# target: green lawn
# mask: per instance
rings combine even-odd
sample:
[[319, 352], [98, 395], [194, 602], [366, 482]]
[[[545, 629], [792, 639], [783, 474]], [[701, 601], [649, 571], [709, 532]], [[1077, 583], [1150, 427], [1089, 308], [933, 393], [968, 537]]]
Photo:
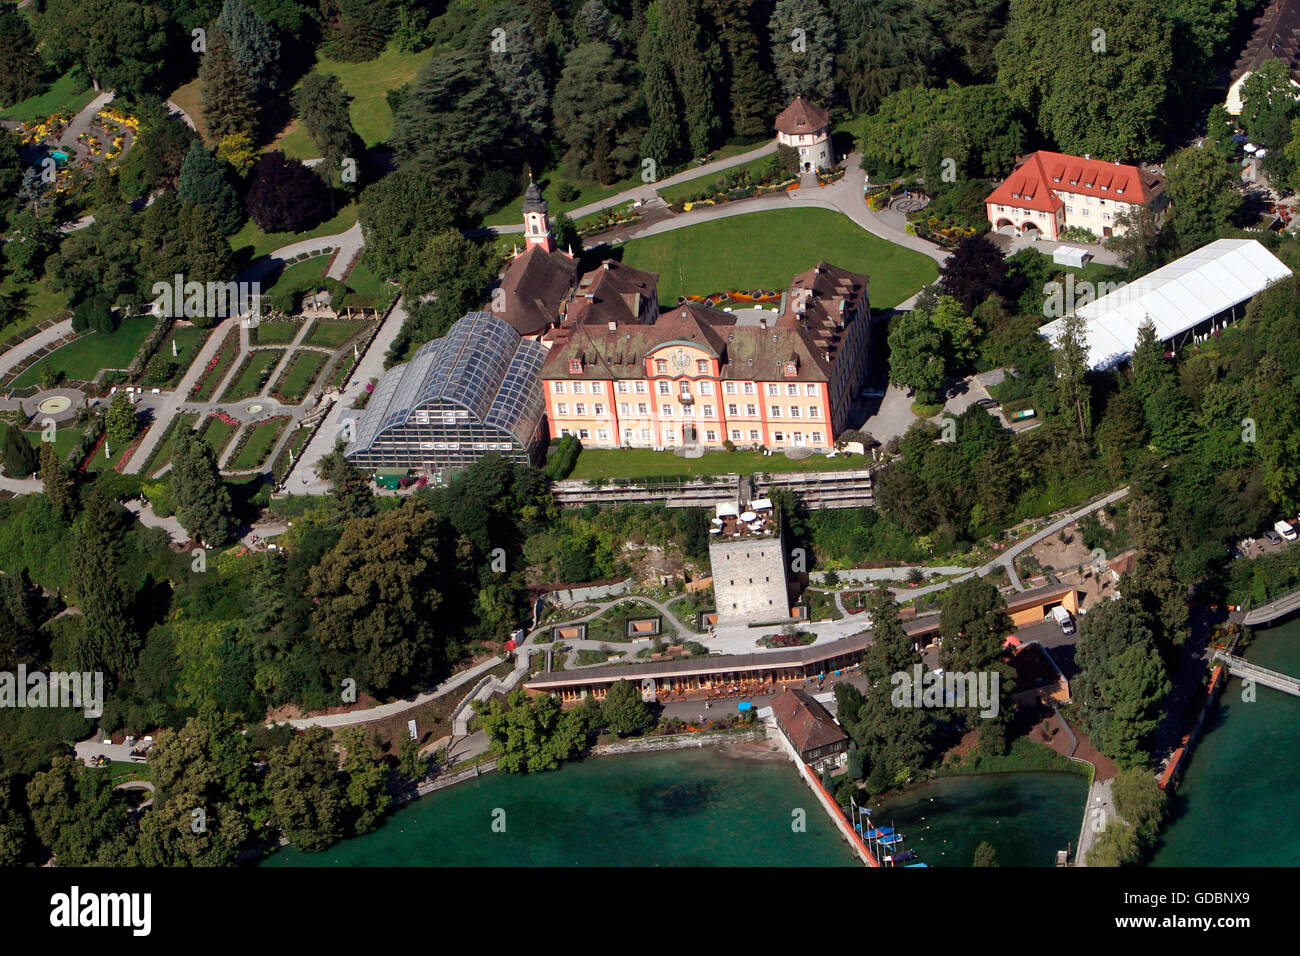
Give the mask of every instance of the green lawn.
[[[82, 436], [83, 430], [72, 425], [55, 431], [54, 449], [59, 460], [64, 461]], [[90, 471], [99, 471], [114, 466], [119, 461], [129, 445], [118, 447], [110, 445], [111, 457], [106, 457], [102, 444], [88, 467]], [[23, 432], [39, 453], [42, 433], [40, 430]], [[0, 423], [0, 442], [4, 439], [8, 424]]]
[[312, 432], [311, 427], [298, 427], [290, 437], [273, 464], [272, 473], [275, 481], [280, 482], [288, 472], [290, 465], [290, 451], [296, 457], [301, 451]]
[[183, 110], [194, 122], [198, 133], [206, 142], [207, 138], [206, 127], [202, 117], [201, 82], [197, 78], [172, 92], [168, 98]]
[[210, 373], [200, 379], [192, 390], [190, 397], [195, 400], [205, 402], [210, 400], [231, 368], [239, 354], [240, 340], [238, 328], [230, 328], [215, 355], [217, 363]]
[[303, 283], [310, 280], [323, 278], [326, 266], [329, 260], [329, 256], [315, 256], [289, 265], [283, 269], [270, 285], [263, 288], [263, 294], [274, 294], [277, 288], [288, 289], [299, 287]]
[[56, 350], [27, 369], [13, 383], [13, 387], [18, 388], [39, 384], [41, 369], [48, 365], [63, 373], [68, 379], [90, 381], [102, 369], [126, 368], [154, 327], [156, 319], [150, 315], [127, 317], [116, 331], [110, 334], [91, 332]]
[[156, 445], [149, 458], [139, 470], [139, 474], [146, 478], [150, 478], [170, 462], [176, 434], [180, 428], [188, 428], [192, 431], [200, 416], [196, 413], [187, 413], [174, 416], [166, 431]]
[[231, 470], [238, 471], [254, 469], [263, 463], [286, 426], [289, 420], [283, 416], [248, 428], [241, 448], [228, 465]]
[[807, 270], [823, 259], [837, 266], [871, 276], [870, 299], [873, 308], [891, 308], [912, 295], [938, 276], [937, 264], [930, 257], [868, 234], [841, 213], [823, 209], [800, 208], [763, 211], [704, 223], [645, 238], [631, 240], [624, 245], [623, 262], [634, 267], [662, 274], [657, 295], [662, 308], [670, 307], [682, 295], [753, 289], [787, 289], [793, 275]]
[[[334, 74], [338, 76], [345, 91], [353, 97], [350, 107], [350, 114], [354, 128], [368, 148], [386, 142], [393, 131], [394, 116], [386, 101], [387, 92], [403, 85], [414, 77], [420, 68], [434, 53], [432, 47], [413, 53], [403, 52], [391, 43], [377, 59], [358, 63], [347, 63], [332, 60], [319, 54], [313, 72]], [[271, 147], [283, 150], [287, 156], [303, 159], [314, 158], [322, 154], [304, 127], [294, 120]]]
[[258, 345], [278, 345], [291, 343], [302, 328], [302, 322], [289, 320], [279, 321], [271, 321], [261, 320], [251, 331], [252, 343]]
[[662, 476], [684, 476], [688, 477], [736, 473], [740, 474], [850, 470], [865, 467], [870, 460], [863, 456], [837, 456], [831, 459], [819, 454], [803, 460], [792, 460], [777, 452], [767, 457], [757, 452], [741, 451], [732, 452], [714, 451], [696, 459], [683, 458], [670, 451], [658, 452], [646, 449], [584, 449], [569, 477], [574, 479], [617, 478], [633, 479]]
[[330, 348], [338, 348], [368, 327], [367, 322], [341, 320], [337, 321], [318, 320], [314, 325], [303, 343]]
[[34, 326], [48, 319], [65, 317], [69, 312], [67, 295], [63, 292], [57, 292], [49, 288], [44, 280], [28, 283], [22, 283], [9, 276], [0, 281], [0, 294], [7, 295], [20, 289], [26, 291], [27, 314], [23, 318], [0, 329], [0, 341]]
[[250, 219], [241, 229], [230, 237], [231, 247], [237, 254], [246, 249], [250, 250], [252, 259], [256, 259], [288, 244], [303, 240], [335, 235], [346, 231], [356, 223], [358, 211], [357, 203], [350, 203], [339, 211], [333, 218], [310, 230], [298, 233], [292, 232], [266, 233]]
[[201, 431], [201, 437], [213, 450], [217, 458], [220, 460], [221, 454], [237, 430], [236, 426], [215, 417], [210, 416], [205, 418]]
[[730, 175], [738, 175], [741, 170], [760, 175], [772, 164], [776, 154], [771, 154], [719, 172], [710, 176], [706, 176], [656, 190], [664, 201], [671, 204], [690, 196], [702, 193], [710, 194], [723, 188], [724, 180]]
[[28, 122], [44, 119], [53, 113], [66, 110], [75, 114], [89, 104], [97, 94], [80, 76], [75, 69], [55, 80], [45, 91], [14, 104], [0, 112], [0, 119]]
[[219, 400], [224, 403], [235, 402], [257, 395], [261, 391], [263, 376], [271, 370], [284, 354], [285, 349], [277, 348], [252, 350], [245, 358], [238, 373]]
[[344, 307], [381, 309], [385, 308], [396, 292], [395, 287], [371, 271], [364, 264], [357, 262], [346, 280], [348, 291], [340, 305]]
[[300, 403], [330, 356], [322, 352], [299, 350], [295, 354], [289, 365], [273, 388], [273, 394], [287, 404], [295, 404]]
[[[165, 382], [146, 379], [145, 384], [153, 386], [172, 387], [180, 380], [201, 349], [211, 330], [192, 326], [180, 327], [173, 326], [155, 354], [175, 363], [176, 372]], [[172, 355], [172, 342], [176, 345], [176, 356]]]

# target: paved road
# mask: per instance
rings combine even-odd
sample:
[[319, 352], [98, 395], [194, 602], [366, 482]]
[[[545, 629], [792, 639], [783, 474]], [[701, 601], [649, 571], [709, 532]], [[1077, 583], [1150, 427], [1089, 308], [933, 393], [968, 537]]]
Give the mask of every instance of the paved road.
[[1065, 516], [1010, 548], [989, 562], [981, 566], [971, 573], [949, 581], [916, 589], [892, 589], [896, 597], [902, 600], [915, 599], [936, 593], [973, 576], [984, 576], [1000, 565], [1006, 567], [1012, 584], [1018, 592], [1026, 589], [1015, 572], [1014, 559], [1030, 547], [1074, 523], [1083, 517], [1123, 498], [1129, 493], [1129, 487], [1124, 487]]
[[54, 324], [20, 343], [12, 349], [0, 355], [0, 378], [41, 349], [52, 344], [67, 335], [71, 334], [71, 319], [67, 319]]
[[[601, 200], [565, 211], [573, 220], [598, 212], [606, 208], [623, 205], [638, 200], [644, 202], [658, 198], [657, 190], [720, 172], [776, 152], [777, 141], [773, 139], [761, 146], [746, 152], [691, 168], [656, 182], [642, 184]], [[523, 223], [501, 225], [490, 227], [499, 234], [523, 233]]]
[[332, 451], [341, 433], [344, 420], [358, 421], [363, 412], [352, 408], [353, 402], [365, 389], [371, 378], [382, 378], [384, 361], [389, 348], [405, 322], [406, 313], [399, 299], [377, 332], [349, 381], [327, 415], [325, 421], [302, 451], [285, 480], [285, 493], [318, 495], [328, 493], [330, 484], [317, 475], [316, 468], [320, 460]]

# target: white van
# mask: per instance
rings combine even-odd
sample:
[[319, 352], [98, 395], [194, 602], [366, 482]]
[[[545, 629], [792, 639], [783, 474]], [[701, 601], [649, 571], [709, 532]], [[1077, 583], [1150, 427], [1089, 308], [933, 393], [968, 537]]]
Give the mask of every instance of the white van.
[[1050, 614], [1051, 618], [1057, 622], [1061, 629], [1063, 634], [1070, 635], [1075, 632], [1075, 622], [1067, 609], [1061, 605], [1057, 605], [1051, 609]]
[[1278, 520], [1274, 526], [1274, 530], [1283, 537], [1286, 541], [1295, 541], [1299, 536], [1291, 524], [1282, 520]]

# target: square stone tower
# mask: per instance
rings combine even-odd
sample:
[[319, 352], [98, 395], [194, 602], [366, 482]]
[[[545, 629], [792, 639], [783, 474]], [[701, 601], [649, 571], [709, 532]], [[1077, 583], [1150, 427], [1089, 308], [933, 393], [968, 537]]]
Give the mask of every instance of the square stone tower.
[[729, 501], [717, 505], [710, 529], [710, 555], [718, 624], [741, 624], [788, 620], [790, 609], [787, 563], [780, 515], [768, 498], [747, 502]]

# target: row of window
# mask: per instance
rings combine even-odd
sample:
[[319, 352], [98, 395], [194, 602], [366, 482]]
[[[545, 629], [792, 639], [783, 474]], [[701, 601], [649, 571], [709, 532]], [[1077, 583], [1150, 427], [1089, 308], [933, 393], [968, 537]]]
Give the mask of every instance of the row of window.
[[[571, 390], [571, 394], [585, 394], [590, 384], [590, 394], [604, 394], [604, 383], [600, 381], [583, 382], [552, 381], [552, 394], [567, 394]], [[784, 395], [793, 396], [818, 396], [820, 386], [816, 383], [786, 383]], [[724, 394], [735, 395], [742, 392], [746, 395], [756, 395], [755, 382], [740, 383], [729, 381], [723, 384]], [[628, 382], [620, 381], [615, 384], [618, 394], [627, 394], [630, 389], [637, 394], [647, 394], [647, 383], [643, 381]], [[711, 381], [700, 381], [695, 384], [699, 395], [713, 395], [715, 390]], [[767, 395], [773, 397], [781, 395], [781, 384], [767, 383]], [[673, 394], [670, 382], [660, 381], [658, 385], [658, 393], [662, 395]], [[679, 383], [681, 394], [690, 394], [690, 383], [684, 381]]]
[[[803, 417], [803, 409], [799, 406], [791, 406], [787, 408], [789, 418], [797, 419]], [[556, 416], [565, 416], [569, 414], [569, 402], [557, 402], [556, 407]], [[820, 419], [821, 408], [817, 406], [807, 406], [807, 417], [811, 419]], [[666, 418], [674, 416], [674, 405], [660, 405], [660, 416]], [[783, 418], [782, 407], [773, 405], [769, 407], [769, 418]], [[588, 406], [584, 403], [575, 403], [573, 414], [580, 416], [586, 416]], [[618, 407], [620, 416], [627, 417], [631, 415], [631, 404], [621, 402]], [[645, 417], [649, 415], [648, 403], [637, 403], [637, 416]], [[685, 417], [694, 417], [694, 405], [684, 404], [681, 408], [681, 415]], [[702, 410], [702, 418], [713, 418], [715, 410], [713, 405], [703, 405]], [[605, 404], [595, 404], [591, 406], [593, 415], [602, 417], [605, 413]], [[727, 416], [735, 417], [739, 416], [739, 406], [735, 404], [727, 404]], [[757, 405], [747, 404], [745, 408], [745, 416], [756, 417], [758, 413]]]
[[[587, 441], [591, 440], [591, 430], [584, 428], [575, 429], [563, 428], [559, 431], [562, 437], [575, 433], [580, 440]], [[628, 443], [635, 441], [637, 430], [626, 427], [623, 431], [623, 442]], [[639, 441], [648, 442], [652, 440], [652, 429], [642, 427], [639, 431]], [[745, 442], [744, 432], [739, 429], [731, 429], [730, 440], [734, 442]], [[596, 429], [595, 433], [597, 442], [609, 442], [609, 433], [607, 429]], [[718, 443], [718, 432], [711, 429], [704, 432], [705, 442]], [[805, 434], [799, 431], [791, 433], [791, 439], [795, 445], [804, 445]], [[753, 429], [748, 431], [748, 441], [757, 443], [762, 440], [760, 430]], [[812, 432], [808, 437], [814, 446], [820, 446], [822, 442], [822, 432]], [[676, 444], [676, 432], [669, 428], [664, 435], [666, 444]], [[783, 445], [786, 440], [786, 433], [777, 430], [773, 435], [773, 442]]]
[[[1079, 211], [1082, 216], [1086, 217], [1090, 216], [1090, 209], [1082, 206]], [[1111, 213], [1107, 212], [1103, 212], [1101, 218], [1105, 221], [1110, 221], [1112, 217]], [[1074, 215], [1076, 211], [1074, 207], [1067, 205], [1066, 210], [1069, 215]]]

